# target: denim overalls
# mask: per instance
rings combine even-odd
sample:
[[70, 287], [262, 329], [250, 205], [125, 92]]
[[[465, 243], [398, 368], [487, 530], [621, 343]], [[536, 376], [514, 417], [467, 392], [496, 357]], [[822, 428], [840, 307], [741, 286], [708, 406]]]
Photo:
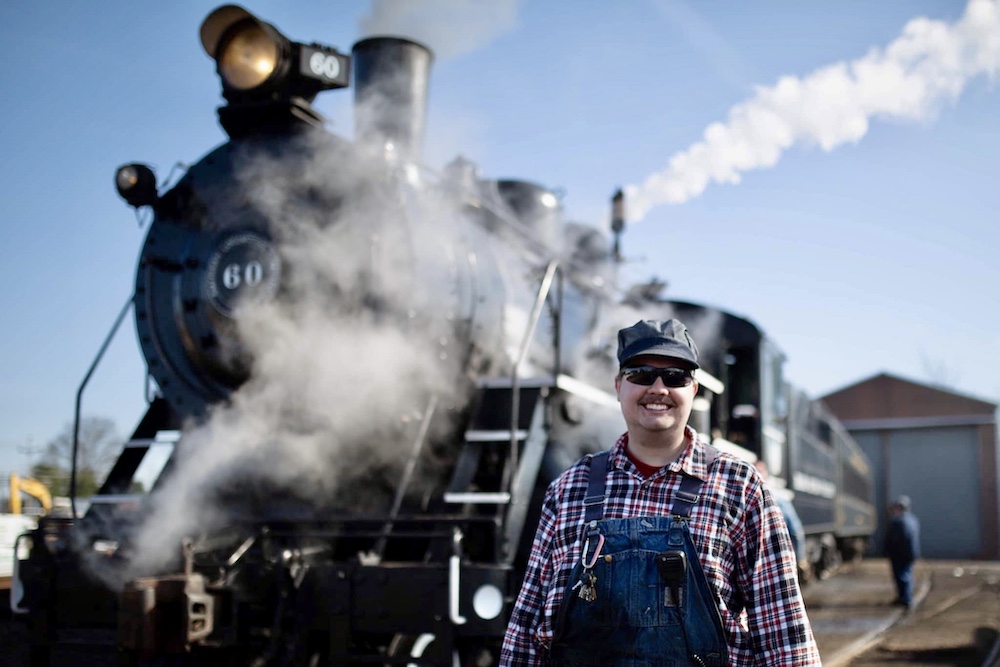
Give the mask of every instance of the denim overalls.
[[[668, 516], [647, 516], [602, 521], [609, 452], [604, 451], [592, 457], [587, 495], [583, 555], [572, 572], [557, 616], [551, 653], [551, 664], [558, 667], [723, 667], [728, 664], [727, 645], [717, 606], [690, 535], [687, 524], [692, 507], [698, 500], [702, 480], [685, 475]], [[719, 452], [708, 446], [708, 468]]]

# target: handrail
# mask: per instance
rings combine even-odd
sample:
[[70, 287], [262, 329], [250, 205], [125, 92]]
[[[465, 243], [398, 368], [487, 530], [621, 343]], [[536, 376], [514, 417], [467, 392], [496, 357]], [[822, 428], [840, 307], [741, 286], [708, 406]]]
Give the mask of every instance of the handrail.
[[509, 469], [505, 475], [503, 490], [511, 492], [518, 462], [517, 434], [519, 425], [520, 379], [520, 368], [524, 361], [541, 315], [542, 308], [546, 300], [559, 264], [557, 260], [553, 259], [549, 262], [539, 288], [524, 337], [521, 344], [512, 372], [511, 395], [511, 442], [509, 459], [510, 463]]
[[406, 490], [410, 483], [433, 417], [438, 403], [438, 396], [433, 394], [425, 410], [412, 446], [411, 456], [406, 466], [395, 496], [388, 520], [383, 529], [383, 533], [376, 545], [374, 551], [381, 559], [389, 536], [398, 517]]
[[71, 514], [74, 521], [78, 518], [76, 508], [76, 492], [77, 460], [79, 440], [80, 415], [83, 392], [91, 377], [122, 322], [129, 308], [133, 305], [135, 295], [131, 295], [127, 300], [104, 341], [79, 387], [76, 395], [72, 452], [71, 457], [70, 490], [69, 488]]

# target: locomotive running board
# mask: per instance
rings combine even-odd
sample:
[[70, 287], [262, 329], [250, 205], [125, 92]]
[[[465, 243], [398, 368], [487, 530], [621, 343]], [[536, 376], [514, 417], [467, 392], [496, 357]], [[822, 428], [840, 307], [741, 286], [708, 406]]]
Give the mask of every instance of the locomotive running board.
[[510, 502], [511, 494], [506, 492], [446, 492], [444, 495], [444, 502], [452, 504], [506, 504]]
[[510, 442], [513, 434], [517, 440], [523, 440], [527, 435], [527, 430], [519, 430], [512, 434], [511, 430], [504, 430], [470, 430], [465, 433], [465, 442]]

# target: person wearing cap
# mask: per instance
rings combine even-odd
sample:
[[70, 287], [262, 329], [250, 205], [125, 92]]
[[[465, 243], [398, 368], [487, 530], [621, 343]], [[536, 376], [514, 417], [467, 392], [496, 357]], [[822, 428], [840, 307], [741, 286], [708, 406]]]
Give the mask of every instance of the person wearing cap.
[[884, 550], [885, 556], [889, 559], [898, 596], [892, 603], [910, 609], [913, 603], [912, 592], [914, 563], [920, 557], [919, 538], [919, 521], [911, 511], [911, 499], [902, 494], [889, 507], [890, 520], [886, 530]]
[[618, 332], [619, 371], [614, 382], [627, 430], [609, 450], [584, 456], [548, 486], [523, 583], [510, 617], [500, 656], [501, 667], [592, 665], [670, 665], [760, 667], [821, 665], [820, 659], [798, 585], [794, 552], [779, 509], [753, 465], [702, 442], [687, 423], [698, 386], [693, 374], [699, 368], [697, 348], [683, 322], [643, 320]]

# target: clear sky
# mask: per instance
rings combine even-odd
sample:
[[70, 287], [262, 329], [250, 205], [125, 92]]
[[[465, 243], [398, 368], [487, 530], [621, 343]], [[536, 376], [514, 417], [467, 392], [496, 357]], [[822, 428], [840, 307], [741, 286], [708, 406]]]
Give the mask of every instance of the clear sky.
[[[941, 382], [974, 397], [1000, 403], [1000, 261], [1000, 187], [995, 184], [1000, 167], [1000, 9], [996, 2], [839, 0], [835, 2], [646, 0], [407, 1], [397, 3], [253, 0], [243, 5], [297, 41], [318, 41], [346, 51], [362, 36], [389, 32], [423, 40], [435, 51], [424, 158], [438, 168], [460, 153], [478, 163], [486, 177], [527, 179], [562, 189], [569, 217], [606, 228], [608, 201], [616, 188], [630, 186], [633, 216], [623, 240], [629, 279], [667, 279], [669, 296], [718, 305], [756, 320], [789, 356], [789, 378], [816, 397], [884, 371], [919, 381]], [[29, 458], [72, 420], [76, 390], [132, 289], [136, 259], [145, 231], [114, 191], [113, 174], [120, 164], [139, 160], [153, 166], [162, 182], [179, 163], [192, 164], [225, 139], [214, 110], [222, 103], [217, 76], [197, 37], [200, 23], [216, 5], [206, 1], [12, 2], [0, 3], [2, 136], [0, 306], [0, 472], [27, 472]], [[84, 414], [113, 417], [125, 436], [143, 414], [144, 367], [130, 317], [114, 339], [83, 400]], [[316, 101], [337, 132], [352, 135], [351, 91], [330, 91]]]

